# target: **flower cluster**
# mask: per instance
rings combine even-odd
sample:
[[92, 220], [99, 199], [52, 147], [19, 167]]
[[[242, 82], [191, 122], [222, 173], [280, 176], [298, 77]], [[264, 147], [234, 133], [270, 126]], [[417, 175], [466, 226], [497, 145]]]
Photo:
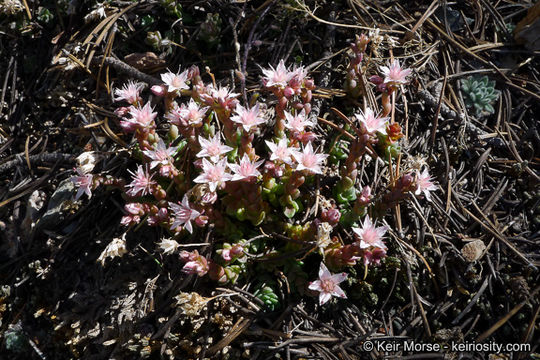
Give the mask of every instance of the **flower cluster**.
[[[302, 253], [314, 238], [322, 258], [319, 279], [311, 283], [298, 281], [298, 291], [314, 290], [320, 293], [320, 305], [334, 296], [347, 298], [339, 284], [347, 278], [347, 273], [332, 275], [329, 269], [340, 270], [358, 263], [366, 267], [378, 265], [389, 251], [384, 239], [388, 227], [375, 225], [392, 206], [413, 196], [424, 195], [428, 201], [436, 186], [426, 169], [415, 169], [389, 179], [387, 189], [375, 195], [369, 186], [360, 184], [357, 168], [363, 159], [376, 158], [385, 162], [397, 153], [402, 130], [387, 111], [370, 108], [359, 109], [348, 116], [341, 114], [353, 136], [346, 141], [345, 150], [334, 167], [340, 179], [327, 176], [331, 169], [327, 162], [329, 155], [324, 148], [332, 145], [321, 141], [315, 131], [317, 117], [312, 115], [311, 102], [315, 85], [304, 67], [296, 65], [290, 69], [282, 59], [277, 65], [262, 70], [262, 84], [269, 101], [255, 95], [249, 103], [243, 103], [232, 88], [211, 82], [205, 84], [197, 67], [161, 74], [162, 84], [150, 88], [155, 100], [145, 102], [145, 85], [131, 81], [115, 91], [115, 101], [121, 105], [115, 112], [119, 119], [118, 124], [132, 138], [131, 149], [137, 164], [127, 171], [126, 180], [89, 174], [92, 168], [79, 168], [71, 180], [77, 188], [76, 200], [85, 194], [89, 197], [99, 185], [109, 185], [121, 189], [126, 200], [121, 224], [127, 227], [144, 224], [163, 228], [170, 236], [158, 244], [164, 255], [178, 254], [185, 273], [207, 276], [220, 283], [237, 281], [259, 261], [294, 257], [287, 254]], [[395, 60], [389, 67], [382, 67], [380, 80], [372, 78], [379, 90], [389, 94], [405, 83], [411, 70], [402, 69]], [[363, 34], [353, 45], [353, 56], [348, 77], [348, 90], [358, 89], [357, 77], [364, 70], [360, 67], [370, 39]], [[187, 240], [206, 238], [211, 232], [214, 254], [204, 247], [193, 251], [181, 250]], [[289, 262], [274, 261], [296, 273], [305, 271]], [[338, 239], [338, 224], [351, 230]], [[322, 179], [332, 190], [327, 192], [319, 185]], [[189, 247], [208, 245], [198, 241], [190, 241]]]
[[[275, 133], [277, 137], [282, 138], [284, 135], [284, 129], [287, 127], [295, 139], [305, 142], [313, 139], [315, 135], [313, 133], [304, 131], [306, 127], [313, 126], [313, 123], [306, 120], [306, 116], [311, 110], [312, 91], [315, 87], [314, 81], [307, 76], [307, 71], [301, 66], [295, 66], [292, 70], [286, 67], [282, 59], [276, 68], [262, 69], [264, 76], [262, 80], [263, 85], [277, 97]], [[291, 108], [293, 112], [287, 112], [287, 108]]]

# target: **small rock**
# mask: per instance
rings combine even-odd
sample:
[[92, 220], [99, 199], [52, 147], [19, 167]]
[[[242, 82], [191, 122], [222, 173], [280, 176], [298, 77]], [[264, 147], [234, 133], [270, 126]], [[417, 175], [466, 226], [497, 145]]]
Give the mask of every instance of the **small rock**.
[[461, 252], [464, 258], [469, 262], [473, 262], [479, 259], [482, 255], [486, 247], [483, 241], [481, 240], [475, 240], [466, 244], [465, 244], [461, 250]]

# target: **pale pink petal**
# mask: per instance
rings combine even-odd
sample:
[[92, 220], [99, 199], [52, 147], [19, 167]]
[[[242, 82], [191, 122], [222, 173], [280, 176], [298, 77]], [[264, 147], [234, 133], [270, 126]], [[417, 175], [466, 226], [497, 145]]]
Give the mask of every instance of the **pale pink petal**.
[[332, 295], [331, 293], [323, 292], [321, 292], [319, 296], [319, 304], [322, 305], [323, 305], [331, 299]]
[[347, 297], [344, 291], [338, 286], [336, 286], [334, 290], [335, 294], [334, 295], [339, 297], [342, 298], [347, 298]]
[[310, 289], [316, 291], [322, 291], [321, 285], [321, 281], [317, 280], [312, 282], [311, 282], [308, 287]]
[[335, 274], [331, 276], [331, 280], [336, 284], [338, 284], [344, 281], [348, 276], [346, 273], [338, 273], [340, 274]]

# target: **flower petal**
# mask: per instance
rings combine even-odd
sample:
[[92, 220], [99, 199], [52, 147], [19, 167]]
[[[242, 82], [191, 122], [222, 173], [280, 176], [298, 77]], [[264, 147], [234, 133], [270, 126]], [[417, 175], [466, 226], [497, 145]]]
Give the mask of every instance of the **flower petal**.
[[[338, 273], [340, 274], [335, 274], [331, 276], [331, 280], [334, 284], [338, 284], [342, 282], [347, 279], [348, 275], [345, 273]], [[336, 287], [337, 289], [337, 286]]]
[[329, 293], [325, 292], [321, 292], [319, 296], [319, 302], [321, 306], [331, 299], [332, 295]]
[[335, 295], [341, 298], [347, 298], [346, 294], [344, 292], [339, 286], [335, 286], [334, 290], [334, 294], [332, 295]]

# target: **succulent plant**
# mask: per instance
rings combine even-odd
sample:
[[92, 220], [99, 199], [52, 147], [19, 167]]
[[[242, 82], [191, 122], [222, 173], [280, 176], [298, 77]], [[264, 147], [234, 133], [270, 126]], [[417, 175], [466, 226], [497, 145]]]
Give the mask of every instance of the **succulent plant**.
[[495, 81], [489, 81], [488, 76], [478, 77], [473, 77], [471, 76], [461, 82], [461, 89], [465, 94], [465, 102], [468, 107], [475, 109], [477, 115], [481, 115], [483, 113], [493, 114], [495, 111], [492, 105], [499, 96], [500, 92], [495, 89]]
[[221, 32], [222, 28], [222, 21], [218, 13], [207, 13], [206, 19], [201, 25], [199, 35], [199, 39], [205, 42], [212, 47], [218, 44], [220, 39], [219, 36]]
[[273, 288], [265, 284], [263, 284], [255, 291], [254, 295], [258, 298], [263, 301], [270, 311], [273, 311], [280, 307], [279, 297], [275, 292]]
[[20, 321], [16, 324], [10, 324], [8, 328], [4, 334], [4, 340], [6, 349], [15, 353], [22, 354], [27, 350], [28, 345], [28, 341], [22, 329]]
[[[375, 218], [382, 218], [390, 208], [409, 198], [411, 193], [428, 198], [435, 186], [429, 174], [404, 173], [379, 194], [373, 193], [368, 185], [361, 186], [364, 167], [359, 166], [366, 153], [388, 152], [384, 159], [400, 154], [398, 140], [403, 136], [400, 126], [375, 109], [367, 108], [351, 120], [341, 114], [350, 124], [340, 136], [347, 134], [348, 139], [333, 139], [331, 154], [325, 153], [325, 146], [318, 146], [317, 134], [307, 128], [315, 126], [310, 117], [312, 93], [316, 86], [303, 66], [287, 67], [282, 59], [275, 68], [263, 69], [263, 88], [277, 99], [274, 111], [268, 111], [268, 104], [255, 101], [242, 105], [242, 97], [231, 89], [203, 81], [198, 66], [161, 74], [162, 84], [152, 86], [150, 90], [162, 103], [143, 100], [144, 85], [131, 81], [114, 91], [116, 101], [132, 105], [117, 107], [116, 114], [120, 117], [119, 126], [128, 134], [132, 133], [136, 142], [133, 149], [139, 162], [135, 171], [128, 171], [132, 180], [94, 174], [80, 167], [70, 181], [77, 187], [76, 202], [85, 194], [89, 198], [100, 185], [118, 188], [127, 199], [120, 223], [127, 227], [142, 224], [164, 228], [173, 237], [161, 240], [160, 248], [166, 256], [178, 252], [186, 274], [208, 277], [219, 284], [241, 283], [247, 275], [273, 274], [279, 266], [288, 281], [288, 289], [303, 295], [309, 276], [299, 256], [307, 256], [314, 251], [322, 254], [330, 269], [352, 268], [360, 258], [365, 265], [377, 265], [387, 253], [380, 227], [374, 228]], [[265, 303], [268, 310], [273, 311], [281, 307], [282, 296], [277, 283], [269, 276], [255, 288], [255, 295]], [[403, 83], [410, 71], [393, 62], [378, 87], [387, 97]], [[181, 250], [181, 243], [187, 238], [200, 239], [201, 230], [211, 227], [216, 231], [217, 246], [213, 252], [207, 249]], [[331, 234], [338, 223], [372, 235], [366, 236], [376, 243], [362, 243], [361, 234], [343, 239]], [[156, 32], [147, 32], [147, 42], [158, 48], [170, 46], [172, 34]], [[312, 211], [317, 179], [315, 175], [321, 176], [325, 184], [322, 212]], [[219, 38], [221, 20], [218, 14], [211, 14], [205, 23], [215, 38]], [[169, 130], [166, 139], [158, 133], [156, 119], [160, 112], [167, 119]], [[336, 293], [322, 287], [313, 288], [322, 294], [321, 305]], [[286, 234], [278, 238], [255, 231], [254, 227]], [[322, 164], [331, 155], [334, 166], [326, 167]], [[353, 227], [364, 218], [362, 229]]]

